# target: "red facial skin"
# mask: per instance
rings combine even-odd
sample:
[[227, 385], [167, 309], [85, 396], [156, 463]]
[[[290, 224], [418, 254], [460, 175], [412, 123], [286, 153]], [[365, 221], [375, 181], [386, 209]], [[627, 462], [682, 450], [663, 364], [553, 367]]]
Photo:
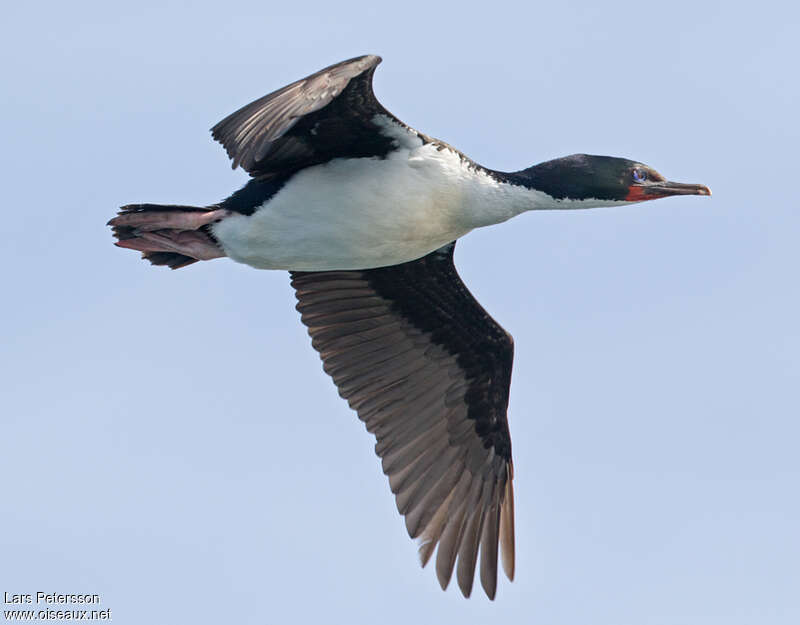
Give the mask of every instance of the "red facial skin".
[[654, 185], [632, 185], [628, 187], [628, 192], [625, 198], [626, 201], [634, 202], [638, 202], [679, 195], [699, 195], [710, 196], [711, 192], [709, 188], [703, 185], [668, 182], [663, 180], [656, 180]]
[[633, 185], [628, 188], [628, 193], [625, 198], [626, 201], [636, 202], [650, 200], [654, 199], [659, 196], [651, 195], [647, 195], [645, 187]]

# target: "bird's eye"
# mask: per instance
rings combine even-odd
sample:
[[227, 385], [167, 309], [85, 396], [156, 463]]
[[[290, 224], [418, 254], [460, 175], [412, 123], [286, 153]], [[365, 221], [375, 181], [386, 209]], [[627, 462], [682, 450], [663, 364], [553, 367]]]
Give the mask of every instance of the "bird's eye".
[[644, 169], [637, 168], [633, 170], [633, 177], [634, 181], [639, 183], [643, 182], [647, 180], [647, 173]]

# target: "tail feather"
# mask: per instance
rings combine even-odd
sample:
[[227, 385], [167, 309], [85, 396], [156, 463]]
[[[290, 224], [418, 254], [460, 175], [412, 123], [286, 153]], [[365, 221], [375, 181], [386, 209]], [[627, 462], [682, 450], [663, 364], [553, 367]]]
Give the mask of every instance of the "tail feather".
[[197, 259], [186, 256], [181, 254], [169, 252], [144, 252], [141, 258], [148, 260], [152, 265], [163, 266], [169, 266], [172, 270], [181, 268], [197, 262]]
[[155, 211], [160, 212], [178, 212], [176, 211], [191, 212], [213, 210], [213, 208], [203, 208], [195, 206], [183, 205], [166, 205], [147, 203], [139, 203], [121, 206], [118, 214], [133, 212], [151, 212]]

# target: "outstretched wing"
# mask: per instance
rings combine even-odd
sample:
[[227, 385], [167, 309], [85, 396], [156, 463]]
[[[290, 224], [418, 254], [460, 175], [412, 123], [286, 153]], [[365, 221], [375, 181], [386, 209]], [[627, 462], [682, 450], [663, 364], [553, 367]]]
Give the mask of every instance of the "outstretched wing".
[[420, 259], [395, 266], [358, 271], [292, 272], [292, 283], [299, 301], [297, 308], [329, 375], [377, 441], [376, 449], [411, 538], [420, 538], [420, 556], [424, 567], [438, 544], [436, 571], [443, 589], [448, 585], [457, 559], [457, 581], [465, 597], [470, 595], [480, 546], [480, 580], [489, 598], [495, 598], [499, 543], [507, 576], [514, 579], [514, 523], [511, 444], [506, 415], [513, 357], [513, 340], [474, 299], [460, 279], [453, 264], [454, 242]]
[[224, 119], [212, 128], [212, 136], [224, 146], [235, 167], [241, 166], [254, 177], [266, 177], [289, 172], [340, 157], [382, 156], [392, 148], [393, 140], [380, 132], [380, 127], [372, 123], [376, 115], [382, 115], [399, 122], [376, 99], [372, 89], [372, 77], [381, 57], [367, 55], [335, 64], [250, 103]]

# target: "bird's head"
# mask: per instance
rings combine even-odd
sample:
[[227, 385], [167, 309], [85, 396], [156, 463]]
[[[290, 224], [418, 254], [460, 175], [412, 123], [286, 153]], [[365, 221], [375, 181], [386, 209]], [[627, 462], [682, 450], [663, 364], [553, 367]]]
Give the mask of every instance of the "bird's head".
[[559, 201], [587, 201], [596, 200], [600, 202], [638, 202], [676, 195], [711, 195], [710, 189], [703, 185], [671, 182], [651, 167], [638, 162], [622, 158], [582, 154], [575, 154], [542, 163], [516, 173], [520, 183], [545, 193]]

